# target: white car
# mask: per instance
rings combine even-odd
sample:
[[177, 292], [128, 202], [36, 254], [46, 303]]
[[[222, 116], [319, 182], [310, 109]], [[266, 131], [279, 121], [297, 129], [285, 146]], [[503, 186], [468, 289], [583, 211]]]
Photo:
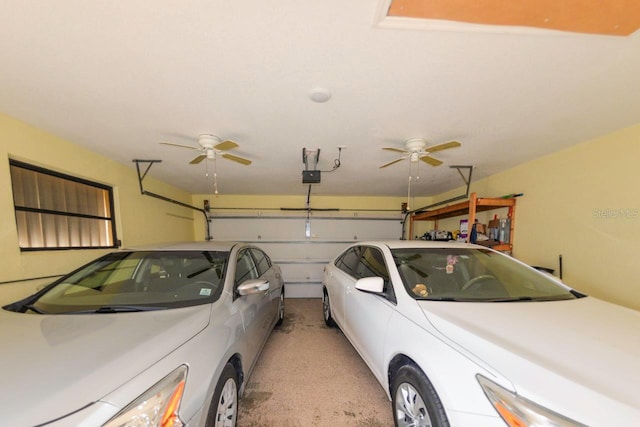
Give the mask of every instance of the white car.
[[323, 281], [323, 315], [328, 326], [338, 325], [386, 391], [391, 403], [396, 426], [447, 426], [460, 427], [549, 426], [640, 427], [640, 312], [611, 304], [575, 291], [559, 281], [501, 253], [477, 245], [419, 241], [387, 241], [355, 243], [325, 267]]
[[284, 288], [280, 270], [260, 248], [237, 242], [204, 242], [116, 251], [84, 266], [27, 298], [4, 307], [0, 312], [0, 342], [4, 343], [0, 356], [0, 426], [127, 426], [200, 427], [235, 426], [239, 399], [254, 365], [273, 327], [284, 320]]

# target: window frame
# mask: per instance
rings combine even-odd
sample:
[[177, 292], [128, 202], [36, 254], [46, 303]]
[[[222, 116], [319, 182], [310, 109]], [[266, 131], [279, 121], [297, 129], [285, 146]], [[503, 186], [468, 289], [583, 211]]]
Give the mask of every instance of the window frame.
[[[81, 178], [14, 159], [9, 159], [12, 197], [16, 224], [16, 230], [19, 241], [18, 244], [21, 252], [66, 250], [79, 249], [113, 249], [119, 247], [119, 243], [115, 213], [114, 193], [113, 187], [93, 181]], [[47, 209], [34, 208], [17, 204], [13, 184], [13, 177], [11, 173], [12, 166], [18, 168], [84, 185], [106, 191], [109, 205], [109, 216], [102, 216], [66, 211]], [[110, 238], [112, 243], [111, 245], [94, 245], [44, 246], [24, 247], [20, 245], [20, 230], [18, 224], [18, 212], [24, 212], [41, 214], [46, 215], [55, 215], [70, 218], [92, 219], [95, 220], [108, 221], [111, 228]], [[29, 234], [28, 228], [25, 233]]]

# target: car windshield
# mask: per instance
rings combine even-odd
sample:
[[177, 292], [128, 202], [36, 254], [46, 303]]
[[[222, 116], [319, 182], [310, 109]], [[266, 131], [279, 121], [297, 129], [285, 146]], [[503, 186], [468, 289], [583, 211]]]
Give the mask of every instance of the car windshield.
[[209, 303], [216, 300], [220, 295], [229, 253], [209, 251], [121, 251], [107, 255], [58, 280], [52, 287], [26, 306], [28, 310], [43, 314], [78, 313], [104, 313], [142, 311], [181, 307]]
[[545, 275], [523, 265], [509, 257], [489, 250], [470, 248], [405, 248], [391, 250], [405, 288], [412, 298], [430, 300], [459, 301], [533, 301], [575, 299], [578, 295]]

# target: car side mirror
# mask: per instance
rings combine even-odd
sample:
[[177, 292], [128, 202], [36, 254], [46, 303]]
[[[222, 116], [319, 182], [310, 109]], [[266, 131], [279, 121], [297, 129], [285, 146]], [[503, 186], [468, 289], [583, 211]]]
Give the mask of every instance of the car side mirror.
[[251, 279], [244, 282], [238, 286], [237, 290], [238, 294], [242, 296], [258, 294], [265, 291], [269, 290], [270, 286], [268, 281], [264, 280], [256, 279]]
[[356, 281], [355, 288], [362, 291], [372, 293], [382, 293], [384, 290], [384, 280], [380, 277], [365, 277], [367, 278], [362, 278]]

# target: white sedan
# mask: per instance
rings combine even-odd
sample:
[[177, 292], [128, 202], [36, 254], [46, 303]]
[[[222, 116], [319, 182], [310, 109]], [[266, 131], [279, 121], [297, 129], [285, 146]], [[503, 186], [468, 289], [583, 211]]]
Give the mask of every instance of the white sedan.
[[323, 281], [323, 315], [328, 326], [338, 325], [388, 394], [396, 426], [504, 427], [545, 426], [638, 427], [640, 422], [640, 312], [611, 304], [575, 291], [552, 277], [498, 252], [477, 245], [419, 241], [387, 241], [355, 243], [325, 267]]
[[64, 277], [32, 296], [4, 307], [0, 312], [0, 341], [4, 344], [0, 356], [0, 426], [52, 426], [202, 427], [235, 426], [239, 399], [260, 352], [275, 325], [282, 322], [284, 314], [284, 288], [280, 268], [259, 248], [242, 243], [204, 242], [117, 251], [100, 258]]

